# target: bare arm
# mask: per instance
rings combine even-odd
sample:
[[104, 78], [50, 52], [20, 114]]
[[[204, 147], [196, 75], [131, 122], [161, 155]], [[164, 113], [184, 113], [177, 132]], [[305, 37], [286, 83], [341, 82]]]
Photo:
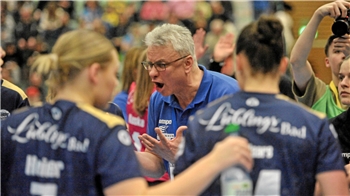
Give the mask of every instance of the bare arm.
[[150, 152], [146, 149], [146, 151], [144, 152], [136, 152], [136, 155], [139, 161], [141, 166], [141, 170], [143, 174], [144, 175], [150, 177], [157, 178], [161, 177], [164, 173], [165, 171], [164, 164], [162, 158]]
[[143, 195], [198, 195], [218, 176], [220, 172], [234, 164], [240, 164], [247, 168], [250, 171], [253, 165], [253, 161], [247, 140], [240, 137], [228, 137], [224, 140], [217, 143], [212, 151], [204, 157], [196, 162], [183, 172], [175, 177], [174, 181], [169, 181], [162, 183], [159, 185], [148, 188], [144, 180], [142, 182], [141, 178], [137, 178], [129, 179], [106, 188], [103, 192], [107, 195], [126, 195], [124, 194]]
[[348, 185], [346, 177], [344, 171], [339, 170], [337, 171], [333, 171], [325, 172], [318, 174], [316, 178], [319, 184], [320, 191], [322, 195], [347, 195], [349, 194], [348, 189]]
[[335, 18], [341, 15], [341, 14], [346, 15], [347, 6], [344, 6], [350, 4], [342, 0], [339, 0], [334, 2], [326, 4], [318, 8], [314, 13], [302, 34], [300, 36], [297, 40], [291, 52], [290, 61], [292, 68], [293, 72], [294, 80], [298, 88], [302, 92], [304, 92], [307, 85], [313, 73], [312, 67], [307, 60], [309, 54], [312, 48], [314, 38], [318, 27], [324, 17], [329, 16]]

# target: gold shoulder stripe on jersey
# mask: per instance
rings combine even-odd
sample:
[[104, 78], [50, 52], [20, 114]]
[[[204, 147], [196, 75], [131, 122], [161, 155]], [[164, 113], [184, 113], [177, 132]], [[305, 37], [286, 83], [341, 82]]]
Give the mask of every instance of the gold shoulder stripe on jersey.
[[125, 125], [125, 121], [120, 117], [115, 115], [111, 115], [106, 112], [105, 112], [90, 105], [86, 104], [80, 104], [82, 103], [76, 105], [82, 110], [94, 116], [105, 123], [106, 123], [109, 128], [112, 128], [118, 125]]
[[27, 96], [23, 90], [10, 82], [4, 79], [3, 80], [2, 86], [13, 90], [17, 92], [21, 95], [22, 99], [26, 99], [27, 97]]

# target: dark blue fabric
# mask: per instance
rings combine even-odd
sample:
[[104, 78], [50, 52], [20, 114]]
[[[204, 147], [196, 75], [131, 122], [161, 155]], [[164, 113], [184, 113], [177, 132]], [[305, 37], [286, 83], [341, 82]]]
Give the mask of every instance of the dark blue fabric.
[[[176, 160], [174, 174], [177, 175], [183, 171], [196, 161], [211, 151], [216, 142], [220, 141], [227, 136], [223, 131], [226, 126], [231, 123], [240, 124], [240, 129], [239, 134], [248, 139], [251, 146], [254, 162], [254, 166], [251, 176], [255, 188], [261, 170], [276, 170], [281, 172], [281, 182], [274, 184], [280, 186], [280, 195], [313, 195], [314, 191], [316, 175], [322, 172], [334, 170], [344, 170], [344, 165], [341, 155], [340, 147], [331, 130], [327, 119], [309, 111], [298, 105], [293, 101], [286, 101], [288, 98], [282, 95], [239, 92], [235, 94], [214, 103], [202, 110], [198, 111], [194, 117], [188, 122], [188, 128], [185, 138], [185, 146], [183, 154]], [[203, 195], [221, 195], [219, 176], [203, 193]]]
[[34, 191], [44, 191], [34, 187], [38, 184], [53, 187], [52, 191], [41, 193], [49, 195], [101, 195], [104, 188], [123, 180], [135, 177], [142, 177], [133, 148], [131, 139], [124, 125], [125, 123], [122, 118], [112, 115], [88, 105], [79, 105], [66, 101], [58, 101], [54, 105], [46, 104], [41, 107], [36, 107], [9, 117], [1, 123], [1, 187], [2, 195], [36, 195]]

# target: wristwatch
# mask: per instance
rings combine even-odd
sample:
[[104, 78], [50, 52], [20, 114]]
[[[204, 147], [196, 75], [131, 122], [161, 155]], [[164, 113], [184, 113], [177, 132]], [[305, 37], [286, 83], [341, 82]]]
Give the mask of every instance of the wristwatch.
[[220, 67], [224, 66], [225, 62], [224, 64], [224, 61], [220, 62], [216, 62], [213, 58], [212, 56], [210, 59], [210, 63], [213, 65], [219, 65]]

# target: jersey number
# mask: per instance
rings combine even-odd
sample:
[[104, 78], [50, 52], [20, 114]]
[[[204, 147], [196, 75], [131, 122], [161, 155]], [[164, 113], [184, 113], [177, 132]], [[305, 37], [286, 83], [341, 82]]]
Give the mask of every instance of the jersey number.
[[259, 175], [255, 189], [255, 191], [254, 195], [280, 195], [281, 177], [281, 171], [279, 170], [261, 170], [259, 174]]

